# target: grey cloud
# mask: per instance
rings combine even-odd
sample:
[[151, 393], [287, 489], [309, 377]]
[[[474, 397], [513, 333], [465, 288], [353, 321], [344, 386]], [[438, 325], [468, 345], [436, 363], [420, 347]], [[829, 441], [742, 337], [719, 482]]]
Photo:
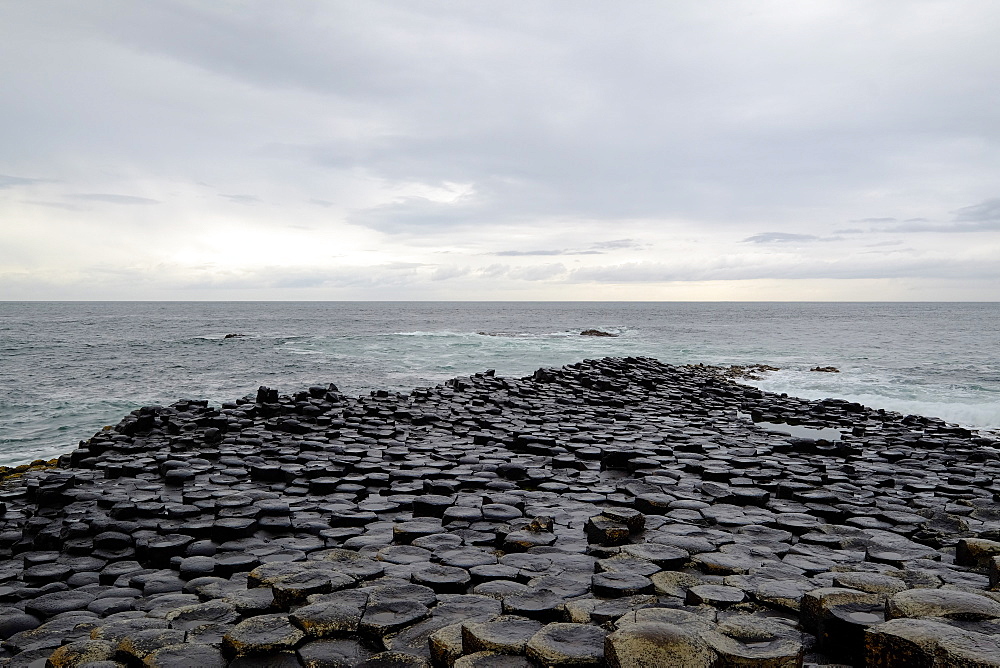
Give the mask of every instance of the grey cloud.
[[370, 288], [404, 286], [413, 282], [417, 277], [417, 269], [423, 265], [419, 263], [386, 263], [372, 266], [327, 268], [313, 267], [292, 268], [286, 267], [262, 267], [249, 272], [240, 272], [185, 281], [185, 287], [201, 289], [207, 288], [244, 289], [265, 288], [288, 289], [313, 288]]
[[700, 264], [632, 263], [580, 269], [570, 272], [568, 280], [574, 282], [617, 283], [644, 283], [766, 279], [957, 278], [977, 277], [986, 280], [1000, 280], [1000, 266], [991, 261], [933, 258], [890, 259], [896, 251], [889, 251], [890, 255], [881, 252], [879, 260], [796, 260], [772, 263], [743, 259], [728, 259]]
[[971, 231], [971, 226], [965, 226], [966, 230], [958, 230], [956, 225], [949, 223], [938, 223], [922, 220], [916, 220], [911, 222], [907, 222], [880, 230], [881, 232], [894, 233], [939, 232]]
[[314, 199], [309, 199], [309, 203], [325, 208], [329, 208], [333, 206], [333, 203], [329, 201], [321, 199]]
[[219, 196], [235, 203], [244, 204], [256, 204], [261, 202], [260, 198], [255, 196], [240, 194], [219, 194]]
[[701, 280], [693, 277], [682, 268], [662, 263], [628, 263], [624, 264], [593, 267], [573, 270], [569, 277], [571, 281], [606, 283], [648, 283], [683, 280]]
[[542, 281], [554, 278], [567, 272], [565, 266], [560, 263], [516, 268], [507, 271], [507, 276], [514, 279], [529, 281]]
[[841, 229], [832, 230], [834, 234], [864, 234], [865, 230], [858, 228], [845, 228]]
[[511, 250], [490, 253], [490, 255], [501, 256], [551, 256], [564, 255], [568, 252], [564, 250], [531, 250], [527, 251]]
[[742, 239], [742, 243], [750, 243], [761, 244], [780, 243], [799, 242], [818, 241], [820, 237], [813, 235], [776, 232], [766, 232]]
[[877, 224], [898, 222], [898, 219], [891, 217], [872, 217], [850, 221], [852, 222]]
[[390, 203], [349, 213], [346, 222], [367, 227], [389, 234], [423, 233], [441, 228], [449, 228], [473, 224], [478, 218], [475, 214], [480, 213], [477, 207], [466, 204], [457, 205], [435, 201], [422, 197], [411, 196], [402, 198]]
[[103, 193], [79, 193], [70, 195], [68, 197], [84, 201], [89, 201], [125, 205], [144, 205], [161, 204], [159, 200], [143, 197], [126, 195]]
[[544, 281], [558, 277], [566, 273], [566, 267], [560, 263], [519, 267], [500, 264], [493, 264], [479, 269], [476, 273], [486, 278], [507, 278], [528, 281]]
[[524, 251], [514, 250], [510, 250], [494, 252], [488, 254], [496, 256], [561, 256], [584, 255], [595, 255], [604, 254], [604, 251], [594, 250], [570, 250], [566, 249], [558, 250], [530, 250]]
[[1000, 221], [1000, 198], [992, 198], [975, 205], [964, 207], [955, 211], [955, 220], [961, 222], [987, 222], [991, 223]]
[[[420, 278], [414, 266], [389, 263], [375, 266], [338, 268], [265, 266], [249, 271], [233, 271], [209, 272], [210, 268], [202, 267], [198, 275], [192, 275], [191, 268], [161, 264], [147, 268], [92, 266], [81, 269], [75, 290], [81, 284], [89, 287], [80, 291], [75, 298], [88, 298], [90, 286], [98, 285], [112, 291], [121, 286], [128, 286], [128, 290], [122, 294], [123, 299], [134, 293], [135, 286], [146, 286], [169, 290], [182, 299], [193, 292], [208, 291], [215, 294], [237, 291], [244, 295], [249, 291], [261, 290], [294, 292], [313, 289], [352, 290], [384, 297], [396, 294], [396, 290], [405, 289], [419, 282]], [[0, 269], [0, 282], [30, 290], [38, 287], [58, 289], [61, 281], [47, 276], [39, 278], [23, 272], [13, 272]]]
[[885, 232], [906, 234], [907, 233], [929, 232], [934, 233], [969, 233], [987, 231], [1000, 230], [1000, 218], [992, 220], [984, 220], [973, 222], [940, 223], [926, 222], [919, 222], [905, 223], [883, 230]]
[[471, 269], [469, 267], [447, 266], [441, 266], [434, 270], [431, 275], [431, 280], [438, 281], [448, 280], [464, 276], [470, 273]]
[[525, 250], [506, 250], [489, 253], [490, 255], [515, 257], [520, 256], [561, 256], [584, 255], [599, 255], [611, 250], [636, 249], [644, 247], [643, 244], [633, 239], [618, 239], [591, 243], [587, 249], [547, 249]]
[[936, 222], [923, 217], [910, 218], [897, 225], [880, 230], [887, 232], [904, 234], [925, 232], [938, 233], [968, 233], [986, 231], [1000, 230], [1000, 198], [991, 198], [976, 204], [960, 208], [952, 212], [954, 216], [951, 222]]
[[605, 250], [632, 249], [643, 248], [643, 244], [633, 239], [619, 239], [593, 243], [590, 248]]
[[481, 268], [476, 272], [480, 275], [487, 278], [498, 278], [506, 275], [510, 269], [509, 265], [499, 264], [492, 264]]
[[[272, 12], [263, 4], [252, 2], [241, 10], [222, 5], [166, 0], [139, 8], [130, 3], [109, 1], [110, 11], [104, 12], [83, 8], [72, 18], [87, 22], [111, 39], [142, 53], [154, 53], [241, 83], [281, 90], [298, 89], [329, 93], [371, 96], [384, 95], [401, 86], [418, 84], [409, 80], [415, 65], [400, 58], [400, 49], [391, 48], [393, 39], [408, 28], [406, 20], [421, 20], [419, 13], [377, 5], [356, 7], [351, 3], [340, 3], [325, 10], [300, 3], [289, 3]], [[379, 77], [365, 76], [372, 67], [381, 72]]]
[[43, 180], [30, 178], [12, 176], [8, 175], [0, 174], [0, 189], [4, 189], [43, 182]]
[[916, 250], [906, 247], [898, 248], [876, 247], [878, 250], [871, 250], [857, 251], [861, 254], [868, 255], [880, 255], [882, 258], [897, 254], [905, 254], [914, 255]]
[[[639, 9], [625, 17], [608, 7], [567, 14], [565, 3], [517, 4], [489, 12], [469, 6], [443, 12], [428, 5], [339, 5], [335, 11], [309, 10], [294, 4], [275, 12], [236, 12], [227, 8], [167, 2], [139, 11], [125, 3], [114, 11], [78, 10], [95, 29], [137, 51], [155, 53], [264, 90], [295, 88], [330, 96], [330, 109], [376, 120], [371, 131], [345, 132], [310, 144], [270, 144], [271, 149], [332, 170], [359, 169], [390, 181], [495, 183], [483, 190], [493, 196], [480, 206], [431, 210], [414, 202], [355, 216], [353, 222], [391, 233], [447, 228], [473, 219], [480, 224], [498, 224], [510, 216], [579, 213], [594, 217], [693, 215], [712, 221], [775, 202], [809, 204], [830, 188], [867, 187], [886, 178], [887, 163], [923, 126], [921, 119], [939, 119], [940, 106], [971, 116], [962, 128], [991, 130], [992, 124], [968, 111], [982, 105], [965, 105], [965, 88], [948, 98], [922, 86], [895, 91], [906, 102], [904, 119], [881, 110], [901, 112], [888, 101], [869, 117], [842, 114], [857, 101], [851, 96], [827, 105], [829, 86], [809, 68], [789, 63], [767, 48], [755, 52], [776, 68], [748, 68], [738, 53], [776, 35], [786, 39], [787, 22], [761, 17], [746, 18], [761, 30], [759, 39], [747, 36], [730, 50], [709, 48], [697, 33], [718, 28], [707, 8]], [[910, 56], [905, 36], [888, 29], [878, 46], [887, 67]], [[839, 73], [818, 50], [803, 50], [801, 57], [835, 78]], [[593, 40], [610, 26], [628, 26], [627, 39]], [[813, 25], [819, 39], [838, 41], [835, 33]], [[913, 97], [938, 101], [936, 105], [913, 104]], [[672, 39], [663, 39], [663, 26], [671, 26]], [[858, 52], [841, 55], [867, 62]], [[484, 47], [468, 47], [474, 35]], [[488, 76], [496, 72], [519, 73], [508, 77]]]

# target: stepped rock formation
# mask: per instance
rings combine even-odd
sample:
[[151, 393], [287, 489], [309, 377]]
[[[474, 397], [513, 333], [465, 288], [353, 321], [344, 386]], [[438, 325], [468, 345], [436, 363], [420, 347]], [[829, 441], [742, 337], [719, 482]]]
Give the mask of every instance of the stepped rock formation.
[[[997, 666], [1000, 655], [1000, 503], [1000, 456], [995, 439], [929, 418], [899, 415], [840, 400], [804, 401], [741, 386], [706, 367], [675, 367], [647, 358], [606, 358], [510, 379], [487, 372], [399, 395], [381, 391], [354, 400], [331, 386], [316, 386], [287, 397], [268, 389], [217, 409], [193, 400], [136, 411], [60, 458], [58, 467], [9, 478], [0, 488], [0, 665], [21, 666], [601, 666]], [[840, 440], [803, 439], [753, 425], [753, 420], [839, 429]]]

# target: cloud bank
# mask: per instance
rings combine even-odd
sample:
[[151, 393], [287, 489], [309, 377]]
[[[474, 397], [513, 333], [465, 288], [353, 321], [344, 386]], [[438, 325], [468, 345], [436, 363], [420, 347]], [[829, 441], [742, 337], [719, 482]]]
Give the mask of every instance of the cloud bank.
[[8, 92], [0, 115], [0, 291], [6, 299], [731, 299], [999, 299], [1000, 283], [989, 259], [1000, 253], [1000, 134], [994, 116], [1000, 102], [1000, 62], [994, 55], [1000, 5], [983, 0], [800, 3], [789, 0], [608, 5], [549, 0], [478, 3], [427, 1], [199, 3], [191, 0], [107, 1], [99, 3], [8, 3], [0, 8], [0, 85]]

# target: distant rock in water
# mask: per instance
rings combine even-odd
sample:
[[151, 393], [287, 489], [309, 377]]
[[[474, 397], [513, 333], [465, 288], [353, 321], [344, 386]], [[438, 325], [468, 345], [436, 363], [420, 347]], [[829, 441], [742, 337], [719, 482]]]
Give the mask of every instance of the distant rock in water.
[[224, 336], [224, 339], [241, 338], [245, 337], [246, 335], [245, 334], [237, 333], [229, 333]]
[[588, 329], [581, 332], [580, 335], [583, 336], [608, 337], [616, 337], [620, 335], [616, 334], [595, 329]]
[[811, 371], [816, 372], [839, 373], [841, 372], [836, 367], [830, 366], [822, 367], [818, 366], [812, 368]]

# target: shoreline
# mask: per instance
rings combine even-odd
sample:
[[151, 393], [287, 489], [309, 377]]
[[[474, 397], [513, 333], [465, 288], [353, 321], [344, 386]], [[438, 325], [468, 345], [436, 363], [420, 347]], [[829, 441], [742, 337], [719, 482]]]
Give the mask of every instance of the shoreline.
[[[370, 397], [349, 398], [333, 387], [314, 386], [287, 397], [268, 389], [216, 408], [191, 400], [137, 410], [60, 458], [57, 468], [25, 471], [0, 485], [4, 524], [0, 536], [0, 633], [6, 658], [78, 665], [81, 657], [153, 665], [227, 665], [265, 656], [294, 665], [423, 665], [475, 666], [492, 649], [540, 663], [627, 666], [641, 651], [664, 657], [684, 651], [716, 662], [750, 657], [801, 664], [887, 662], [905, 646], [915, 656], [967, 660], [971, 642], [985, 658], [999, 651], [1000, 511], [1000, 452], [995, 438], [936, 419], [903, 415], [837, 399], [812, 401], [777, 395], [731, 381], [709, 367], [667, 365], [648, 358], [604, 358], [511, 379], [485, 372], [402, 394], [374, 390]], [[841, 431], [839, 440], [794, 438], [752, 422], [802, 424]]]

